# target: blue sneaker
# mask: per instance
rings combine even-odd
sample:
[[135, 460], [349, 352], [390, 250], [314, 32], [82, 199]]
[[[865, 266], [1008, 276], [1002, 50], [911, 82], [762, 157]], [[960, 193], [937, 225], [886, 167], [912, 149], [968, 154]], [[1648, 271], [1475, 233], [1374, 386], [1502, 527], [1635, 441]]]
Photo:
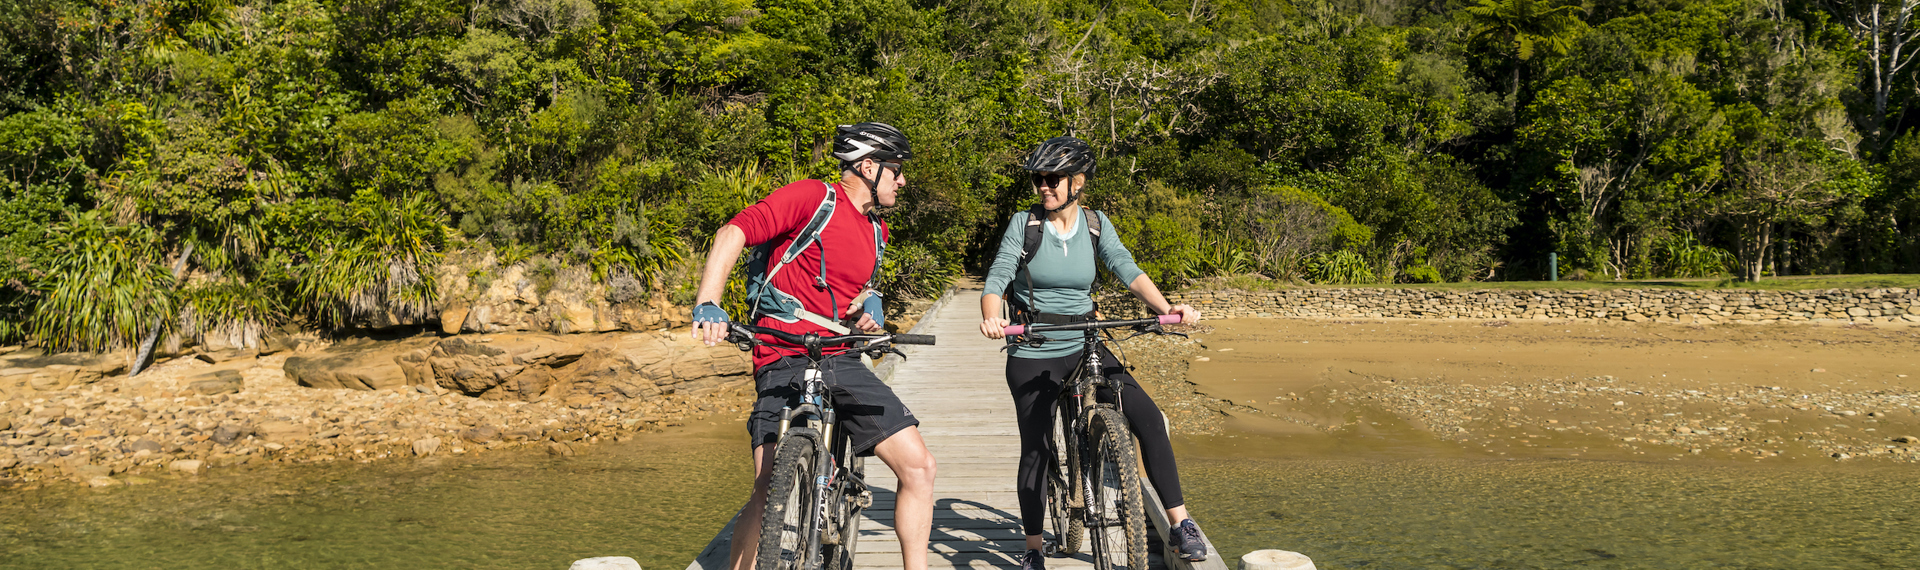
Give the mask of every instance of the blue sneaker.
[[1173, 529], [1172, 538], [1174, 548], [1181, 558], [1190, 562], [1205, 561], [1208, 557], [1208, 550], [1199, 530], [1193, 520], [1189, 518], [1184, 520]]
[[1044, 556], [1040, 550], [1030, 549], [1023, 555], [1021, 570], [1045, 570]]

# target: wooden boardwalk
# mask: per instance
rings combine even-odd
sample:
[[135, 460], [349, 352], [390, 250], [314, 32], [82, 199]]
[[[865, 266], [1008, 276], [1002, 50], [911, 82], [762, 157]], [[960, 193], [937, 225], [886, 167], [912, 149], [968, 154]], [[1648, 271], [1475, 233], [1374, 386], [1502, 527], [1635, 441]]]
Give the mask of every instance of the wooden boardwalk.
[[[931, 570], [1018, 568], [1024, 548], [1014, 484], [1019, 448], [1017, 429], [1003, 374], [1006, 355], [998, 350], [1003, 342], [984, 338], [978, 331], [978, 288], [952, 291], [913, 328], [915, 333], [937, 335], [939, 345], [906, 347], [907, 361], [883, 363], [878, 370], [921, 422], [920, 429], [939, 465], [935, 489], [935, 508], [928, 561]], [[875, 494], [875, 504], [864, 512], [853, 567], [858, 568], [900, 568], [902, 560], [892, 526], [896, 478], [882, 461], [868, 460], [866, 477]], [[1190, 564], [1165, 554], [1165, 511], [1149, 488], [1147, 492], [1152, 565], [1159, 570], [1226, 570], [1217, 552], [1205, 562]], [[731, 523], [688, 570], [723, 570]], [[1090, 557], [1083, 553], [1071, 559], [1053, 558], [1046, 561], [1049, 569], [1069, 570], [1092, 567]]]

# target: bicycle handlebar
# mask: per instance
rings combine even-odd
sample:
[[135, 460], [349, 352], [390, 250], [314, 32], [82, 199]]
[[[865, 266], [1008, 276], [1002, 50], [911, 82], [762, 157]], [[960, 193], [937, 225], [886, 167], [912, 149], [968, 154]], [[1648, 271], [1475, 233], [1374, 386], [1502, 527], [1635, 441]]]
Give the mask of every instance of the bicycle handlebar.
[[1181, 316], [1177, 314], [1166, 314], [1153, 318], [1145, 319], [1110, 321], [1094, 321], [1077, 323], [1053, 325], [1045, 324], [1023, 325], [1014, 325], [1003, 328], [1003, 333], [1007, 336], [1015, 336], [1030, 332], [1055, 331], [1094, 330], [1100, 329], [1136, 327], [1159, 324], [1176, 324], [1181, 322]]
[[759, 343], [752, 335], [764, 334], [796, 346], [811, 348], [846, 345], [858, 342], [889, 342], [893, 344], [924, 345], [935, 345], [935, 335], [897, 334], [871, 334], [823, 336], [814, 333], [796, 334], [771, 328], [735, 323], [727, 323], [729, 330], [726, 340], [732, 343]]

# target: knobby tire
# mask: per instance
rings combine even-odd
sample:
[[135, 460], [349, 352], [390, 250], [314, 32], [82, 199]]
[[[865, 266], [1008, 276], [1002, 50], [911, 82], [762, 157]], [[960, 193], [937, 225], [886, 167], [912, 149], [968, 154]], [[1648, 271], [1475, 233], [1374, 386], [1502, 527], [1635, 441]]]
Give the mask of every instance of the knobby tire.
[[1120, 567], [1129, 570], [1147, 570], [1146, 516], [1144, 511], [1137, 450], [1125, 418], [1118, 411], [1108, 408], [1096, 408], [1087, 421], [1090, 449], [1086, 483], [1094, 488], [1093, 501], [1085, 511], [1094, 542], [1092, 549], [1096, 570], [1113, 570]]
[[807, 567], [819, 545], [818, 537], [820, 521], [816, 520], [815, 482], [818, 442], [818, 433], [811, 428], [793, 427], [788, 430], [778, 445], [766, 507], [763, 511], [756, 570], [815, 570]]
[[1050, 522], [1055, 533], [1057, 555], [1072, 555], [1081, 552], [1085, 530], [1080, 521], [1070, 509], [1074, 488], [1068, 478], [1078, 454], [1071, 452], [1067, 442], [1066, 425], [1071, 418], [1063, 413], [1054, 425], [1053, 442], [1054, 451], [1052, 463], [1048, 467], [1047, 475], [1049, 488], [1046, 497]]

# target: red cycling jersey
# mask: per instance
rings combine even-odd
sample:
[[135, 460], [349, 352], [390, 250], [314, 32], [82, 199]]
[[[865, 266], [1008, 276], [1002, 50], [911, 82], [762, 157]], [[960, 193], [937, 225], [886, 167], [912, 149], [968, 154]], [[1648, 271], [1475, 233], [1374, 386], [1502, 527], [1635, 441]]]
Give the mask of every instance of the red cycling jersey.
[[[864, 290], [876, 268], [873, 226], [849, 199], [848, 192], [837, 184], [837, 205], [816, 246], [809, 246], [774, 276], [774, 287], [799, 299], [807, 310], [836, 319], [846, 316], [851, 300]], [[774, 260], [780, 258], [797, 235], [811, 219], [825, 195], [825, 189], [820, 181], [804, 180], [786, 185], [745, 209], [727, 223], [743, 231], [749, 248], [775, 239]], [[763, 339], [778, 346], [762, 345], [755, 348], [753, 358], [756, 369], [786, 356], [802, 354], [802, 350], [767, 336]], [[811, 332], [832, 333], [804, 319], [790, 324], [764, 315], [752, 324], [798, 334]], [[817, 288], [817, 278], [822, 272], [822, 250], [825, 254], [826, 289]], [[883, 239], [890, 239], [890, 229], [882, 222]], [[844, 351], [846, 347], [828, 348], [829, 353]]]

